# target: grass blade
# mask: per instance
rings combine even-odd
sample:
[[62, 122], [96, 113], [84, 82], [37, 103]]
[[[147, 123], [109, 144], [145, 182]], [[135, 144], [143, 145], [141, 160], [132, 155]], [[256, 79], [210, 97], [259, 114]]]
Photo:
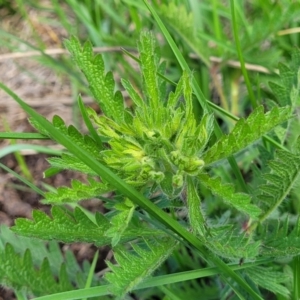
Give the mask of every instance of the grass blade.
[[[173, 274], [157, 276], [150, 278], [145, 279], [135, 290], [143, 289], [147, 288], [151, 288], [164, 285], [172, 284], [185, 281], [212, 276], [219, 274], [218, 268], [213, 267], [207, 268], [189, 271], [181, 272]], [[81, 299], [84, 297], [91, 297], [108, 295], [111, 285], [103, 285], [103, 286], [88, 288], [90, 289], [83, 289], [45, 296], [35, 298], [35, 300], [57, 300], [62, 299], [66, 300]], [[233, 264], [229, 266], [233, 270], [239, 270], [270, 262], [270, 260], [259, 260], [259, 261], [248, 263], [246, 263], [241, 266], [238, 264]]]
[[[95, 254], [93, 259], [92, 264], [90, 267], [90, 269], [86, 283], [85, 288], [86, 289], [90, 288], [92, 283], [92, 281], [95, 271], [96, 265], [99, 255], [99, 249]], [[89, 298], [86, 298], [82, 300], [86, 300]]]
[[43, 153], [53, 155], [59, 156], [61, 155], [63, 151], [61, 150], [57, 150], [42, 146], [25, 144], [17, 144], [9, 146], [8, 146], [0, 150], [0, 158], [1, 158], [11, 153], [13, 153], [17, 151], [26, 150], [33, 150], [39, 153]]
[[7, 132], [0, 132], [0, 139], [37, 139], [45, 139], [49, 140], [49, 137], [46, 136], [39, 133], [31, 133]]
[[28, 186], [34, 191], [42, 196], [44, 196], [44, 192], [38, 188], [38, 187], [33, 184], [28, 180], [21, 176], [17, 173], [12, 170], [1, 163], [0, 164], [0, 168], [4, 169], [7, 172], [11, 174], [18, 179]]
[[83, 119], [87, 127], [88, 128], [91, 135], [94, 139], [100, 148], [103, 148], [103, 144], [100, 137], [99, 136], [93, 126], [89, 118], [85, 107], [82, 100], [81, 96], [78, 97], [78, 102], [79, 108], [81, 112]]
[[232, 21], [233, 31], [236, 45], [237, 53], [240, 61], [241, 67], [242, 72], [244, 77], [247, 89], [252, 107], [255, 108], [257, 107], [257, 103], [251, 86], [247, 70], [246, 71], [245, 62], [242, 54], [239, 36], [237, 27], [237, 23], [235, 13], [235, 2], [234, 0], [230, 0], [230, 2]]

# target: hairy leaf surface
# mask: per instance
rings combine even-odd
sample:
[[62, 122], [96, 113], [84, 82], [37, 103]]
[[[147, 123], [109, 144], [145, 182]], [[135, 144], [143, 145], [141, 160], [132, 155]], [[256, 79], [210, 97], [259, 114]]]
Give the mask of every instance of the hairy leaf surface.
[[45, 193], [45, 199], [42, 201], [45, 203], [52, 203], [54, 204], [72, 202], [77, 202], [84, 199], [88, 199], [96, 197], [101, 195], [112, 190], [108, 186], [102, 182], [97, 181], [89, 177], [89, 185], [85, 184], [77, 180], [71, 180], [71, 187], [60, 187], [54, 192], [49, 192]]
[[[53, 206], [51, 211], [52, 213], [52, 218], [51, 218], [41, 211], [35, 210], [33, 212], [33, 221], [21, 218], [17, 219], [12, 229], [15, 232], [24, 236], [35, 237], [48, 240], [52, 240], [53, 239], [67, 243], [76, 242], [82, 242], [93, 243], [98, 246], [108, 245], [111, 241], [111, 237], [106, 235], [106, 231], [110, 228], [110, 221], [104, 216], [102, 214], [96, 213], [94, 222], [88, 217], [84, 213], [81, 209], [75, 208], [74, 214], [57, 206]], [[122, 242], [127, 242], [143, 236], [160, 236], [163, 232], [159, 230], [131, 226], [125, 230], [120, 238]]]
[[261, 185], [258, 188], [259, 193], [257, 197], [259, 202], [258, 203], [262, 209], [263, 213], [260, 217], [260, 222], [262, 222], [269, 217], [272, 212], [279, 207], [289, 194], [294, 186], [299, 182], [300, 166], [300, 155], [296, 153], [292, 153], [282, 150], [276, 151], [275, 159], [269, 162], [270, 172], [263, 174], [262, 178], [266, 181]]
[[278, 125], [286, 121], [290, 118], [291, 108], [289, 107], [280, 108], [278, 107], [273, 107], [273, 109], [265, 114], [264, 114], [263, 110], [263, 106], [259, 106], [254, 110], [246, 120], [242, 118], [236, 124], [232, 131], [227, 135], [225, 135], [217, 142], [204, 154], [202, 158], [207, 165], [217, 161], [225, 158], [241, 150], [257, 140]]
[[3, 285], [14, 288], [15, 290], [22, 291], [29, 291], [36, 296], [46, 295], [48, 294], [66, 291], [75, 289], [71, 283], [64, 264], [61, 268], [58, 281], [52, 273], [51, 268], [47, 259], [44, 259], [41, 265], [37, 268], [33, 264], [31, 252], [27, 249], [23, 257], [15, 251], [11, 244], [6, 244], [5, 250], [1, 251], [0, 260], [0, 281]]
[[207, 237], [207, 247], [213, 252], [222, 257], [229, 259], [254, 258], [258, 255], [261, 242], [257, 241], [250, 240], [246, 233], [242, 233], [230, 225], [226, 225], [228, 226], [210, 227], [210, 236]]
[[71, 154], [67, 153], [63, 153], [61, 157], [52, 157], [46, 160], [52, 165], [51, 166], [59, 169], [66, 170], [72, 170], [87, 174], [93, 176], [97, 176], [98, 174], [90, 168], [88, 166], [75, 156]]
[[210, 177], [205, 173], [199, 175], [200, 182], [210, 190], [215, 195], [220, 197], [228, 204], [232, 206], [243, 213], [254, 219], [257, 219], [261, 213], [260, 208], [255, 205], [250, 203], [251, 201], [251, 197], [244, 193], [235, 193], [233, 184], [222, 184], [221, 179], [219, 178], [214, 178]]
[[260, 251], [260, 254], [265, 257], [284, 257], [300, 255], [300, 219], [299, 219], [291, 232], [289, 232], [289, 220], [287, 217], [284, 222], [277, 221], [275, 224], [269, 221], [264, 224], [261, 231], [259, 236], [263, 241]]
[[202, 210], [201, 205], [201, 200], [196, 189], [195, 184], [191, 178], [188, 179], [187, 192], [187, 200], [186, 198], [188, 210], [190, 223], [193, 230], [196, 232], [200, 233], [201, 235], [205, 235], [205, 221]]
[[72, 55], [73, 59], [84, 74], [88, 82], [93, 95], [97, 101], [100, 105], [105, 114], [115, 120], [119, 120], [119, 121], [124, 119], [124, 107], [123, 98], [120, 92], [114, 92], [115, 87], [115, 83], [113, 77], [112, 72], [105, 73], [105, 68], [103, 60], [101, 55], [94, 56], [92, 46], [90, 42], [86, 42], [83, 48], [77, 38], [72, 37], [64, 43], [66, 47]]
[[[2, 225], [0, 228], [0, 254], [5, 250], [5, 246], [8, 242], [14, 249], [15, 253], [21, 256], [25, 254], [26, 249], [35, 255], [32, 257], [34, 266], [41, 266], [45, 258], [49, 261], [51, 272], [54, 276], [59, 276], [60, 270], [63, 263], [65, 264], [67, 273], [69, 278], [78, 286], [83, 287], [88, 274], [78, 264], [74, 255], [72, 251], [68, 250], [62, 254], [59, 244], [53, 240], [45, 242], [39, 239], [35, 239], [27, 237], [22, 236], [18, 236], [11, 231], [8, 227]], [[6, 261], [7, 265], [14, 265], [14, 261]], [[89, 264], [86, 260], [85, 265], [89, 270]]]
[[255, 283], [259, 286], [272, 292], [273, 293], [277, 293], [282, 295], [287, 298], [290, 296], [290, 291], [282, 284], [284, 283], [290, 280], [290, 279], [287, 275], [282, 272], [278, 272], [273, 270], [269, 268], [267, 268], [256, 266], [256, 267], [245, 269], [247, 274], [253, 281]]
[[170, 238], [164, 238], [166, 239], [152, 240], [154, 239], [145, 240], [145, 245], [141, 246], [137, 245], [132, 245], [134, 251], [129, 253], [128, 249], [120, 248], [115, 251], [115, 258], [118, 264], [118, 266], [108, 262], [107, 263], [114, 273], [107, 273], [105, 277], [108, 281], [114, 285], [112, 293], [118, 296], [123, 296], [130, 291], [142, 281], [153, 273], [172, 253], [177, 245], [177, 241]]

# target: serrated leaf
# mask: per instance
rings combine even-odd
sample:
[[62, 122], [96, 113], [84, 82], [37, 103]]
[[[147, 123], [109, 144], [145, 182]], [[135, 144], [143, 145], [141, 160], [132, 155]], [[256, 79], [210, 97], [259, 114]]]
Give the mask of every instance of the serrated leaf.
[[[289, 105], [291, 109], [296, 116], [300, 116], [298, 110], [299, 104], [300, 81], [299, 72], [300, 71], [299, 66], [298, 60], [299, 54], [299, 50], [296, 50], [292, 56], [292, 61], [289, 67], [280, 63], [279, 66], [279, 71], [280, 75], [277, 82], [270, 82], [269, 84], [275, 97], [277, 102], [280, 106]], [[281, 128], [276, 128], [275, 132], [281, 143], [285, 145], [289, 150], [297, 138], [299, 134], [299, 117], [295, 117], [288, 122], [287, 126], [279, 130]]]
[[286, 275], [282, 272], [275, 271], [269, 268], [267, 268], [257, 266], [252, 268], [248, 268], [244, 271], [246, 272], [248, 276], [250, 276], [254, 283], [255, 283], [259, 286], [270, 291], [275, 294], [279, 294], [285, 296], [283, 297], [289, 298], [290, 294], [290, 292], [283, 284], [291, 279]]
[[263, 107], [259, 106], [253, 111], [247, 119], [240, 119], [236, 124], [231, 133], [223, 137], [217, 142], [206, 152], [204, 154], [202, 158], [205, 162], [206, 165], [213, 163], [219, 160], [227, 157], [241, 150], [257, 140], [278, 125], [286, 121], [290, 118], [291, 108], [287, 107], [281, 108], [275, 107], [270, 111], [265, 114], [263, 112]]
[[[52, 213], [52, 218], [40, 211], [36, 210], [33, 211], [33, 221], [21, 218], [17, 219], [12, 229], [16, 233], [25, 236], [34, 237], [46, 240], [58, 240], [66, 243], [77, 242], [82, 242], [93, 243], [98, 246], [108, 245], [111, 241], [111, 238], [106, 236], [106, 232], [110, 227], [110, 222], [106, 217], [98, 213], [95, 216], [95, 222], [91, 221], [78, 206], [73, 213], [67, 210], [57, 206], [53, 206], [51, 211]], [[123, 243], [144, 236], [161, 236], [164, 231], [148, 228], [143, 226], [137, 227], [129, 226], [123, 233], [121, 237], [121, 242]]]
[[193, 109], [192, 92], [192, 88], [190, 79], [188, 75], [187, 71], [184, 71], [182, 75], [183, 85], [183, 94], [185, 101], [185, 107], [186, 119], [189, 120], [189, 118], [194, 117], [193, 113]]
[[261, 213], [260, 208], [255, 205], [250, 203], [252, 198], [248, 195], [243, 193], [235, 193], [233, 184], [223, 184], [220, 178], [212, 178], [205, 174], [199, 174], [200, 183], [210, 190], [215, 195], [221, 197], [224, 201], [226, 203], [245, 214], [246, 214], [253, 219], [257, 219]]
[[166, 173], [163, 179], [160, 183], [160, 186], [164, 194], [165, 194], [172, 197], [173, 194], [174, 196], [174, 186], [172, 180], [173, 177], [171, 173]]
[[49, 192], [45, 193], [45, 199], [42, 201], [45, 203], [55, 203], [53, 204], [72, 202], [77, 202], [84, 199], [88, 199], [96, 197], [101, 195], [111, 190], [108, 185], [90, 178], [89, 179], [89, 184], [85, 184], [77, 180], [71, 180], [71, 187], [60, 187], [54, 192]]
[[198, 150], [197, 155], [202, 154], [202, 152], [207, 144], [210, 138], [213, 131], [214, 125], [214, 118], [213, 114], [205, 114], [201, 119], [201, 121], [195, 131], [195, 137], [199, 138], [198, 139], [198, 143], [197, 148]]
[[149, 97], [148, 101], [149, 106], [151, 110], [156, 112], [156, 114], [160, 114], [159, 109], [161, 106], [162, 101], [160, 91], [160, 83], [161, 79], [157, 76], [158, 69], [159, 57], [157, 48], [156, 43], [151, 33], [145, 31], [141, 34], [139, 42], [138, 48], [140, 55], [140, 62], [143, 78], [145, 89], [145, 94]]
[[277, 98], [277, 100], [280, 106], [284, 106], [289, 104], [289, 95], [287, 95], [287, 92], [286, 87], [285, 87], [273, 82], [269, 82], [269, 85], [272, 90], [275, 94]]
[[284, 222], [278, 220], [275, 225], [268, 221], [262, 226], [259, 237], [263, 242], [260, 251], [260, 255], [264, 257], [278, 257], [276, 258], [284, 257], [300, 255], [300, 220], [299, 217], [292, 231], [289, 234], [289, 221], [287, 217]]
[[113, 286], [112, 293], [118, 296], [123, 296], [130, 291], [142, 281], [153, 273], [172, 253], [177, 245], [177, 241], [170, 238], [164, 238], [166, 239], [152, 240], [145, 240], [145, 246], [143, 247], [136, 245], [132, 245], [134, 252], [130, 253], [127, 249], [122, 248], [116, 249], [114, 256], [119, 266], [106, 262], [113, 272], [114, 273], [106, 273], [105, 277]]
[[69, 212], [57, 206], [53, 206], [51, 210], [52, 214], [52, 218], [51, 218], [41, 211], [35, 210], [33, 212], [33, 221], [20, 218], [16, 220], [15, 224], [12, 228], [13, 231], [21, 235], [40, 238], [48, 240], [54, 239], [68, 243], [73, 242], [87, 242], [94, 243], [97, 245], [104, 245], [109, 244], [110, 240], [104, 236], [105, 231], [109, 228], [109, 221], [103, 216], [99, 214], [96, 215], [96, 223], [92, 222], [79, 208], [76, 207], [73, 215]]
[[206, 244], [209, 249], [216, 254], [222, 257], [229, 259], [252, 258], [257, 257], [259, 253], [261, 241], [256, 241], [250, 240], [246, 233], [240, 233], [239, 230], [234, 229], [232, 226], [227, 225], [227, 226], [210, 227], [210, 234], [207, 238]]
[[291, 191], [294, 186], [299, 182], [300, 166], [300, 156], [283, 150], [278, 150], [275, 155], [275, 159], [268, 162], [271, 171], [267, 173], [262, 175], [262, 179], [266, 181], [260, 185], [257, 189], [258, 191], [257, 195], [258, 203], [264, 212], [260, 218], [260, 223], [267, 219], [274, 210], [284, 201]]
[[[5, 286], [13, 288], [19, 291], [25, 291], [30, 294], [31, 293], [36, 296], [46, 295], [48, 294], [66, 291], [74, 289], [65, 270], [65, 266], [63, 264], [58, 279], [52, 273], [48, 260], [46, 258], [38, 269], [32, 262], [32, 255], [30, 251], [26, 250], [23, 256], [15, 252], [14, 248], [9, 244], [7, 244], [4, 250], [1, 251], [0, 260], [0, 283]], [[64, 269], [66, 276], [62, 276], [62, 269]]]
[[118, 209], [121, 210], [118, 214], [113, 216], [110, 221], [110, 227], [106, 232], [106, 236], [111, 237], [112, 239], [112, 247], [115, 247], [119, 242], [126, 229], [127, 229], [129, 225], [135, 209], [135, 206], [129, 201], [131, 200], [127, 200], [128, 205], [130, 206], [124, 205], [123, 205], [122, 209]]
[[188, 178], [187, 191], [187, 200], [186, 198], [187, 204], [189, 217], [191, 228], [192, 226], [193, 231], [198, 232], [200, 235], [204, 236], [206, 231], [205, 230], [205, 221], [202, 210], [201, 205], [201, 200], [195, 187], [195, 183], [194, 183], [192, 178]]
[[292, 103], [290, 97], [290, 92], [293, 86], [297, 82], [296, 77], [297, 79], [297, 73], [299, 65], [295, 66], [296, 65], [292, 65], [292, 69], [291, 69], [287, 66], [281, 63], [279, 63], [279, 72], [280, 76], [279, 79], [279, 83], [271, 82], [269, 82], [269, 85], [274, 93], [278, 103], [281, 105], [279, 106], [291, 105]]
[[177, 84], [176, 88], [174, 92], [170, 92], [167, 103], [168, 108], [169, 107], [173, 107], [175, 108], [178, 103], [179, 100], [182, 95], [183, 88], [183, 84], [184, 80], [183, 76], [182, 76]]
[[5, 250], [5, 244], [10, 243], [13, 247], [15, 252], [22, 256], [27, 249], [34, 254], [33, 258], [33, 262], [35, 266], [43, 265], [46, 257], [49, 262], [50, 266], [52, 275], [57, 277], [59, 275], [61, 264], [62, 266], [63, 261], [66, 265], [68, 276], [73, 282], [77, 282], [77, 279], [84, 280], [87, 275], [82, 270], [79, 266], [77, 262], [73, 253], [70, 250], [64, 251], [64, 256], [61, 252], [61, 250], [57, 242], [53, 241], [48, 241], [47, 244], [39, 239], [35, 239], [22, 236], [18, 236], [11, 231], [10, 229], [3, 225], [0, 228], [0, 252]]
[[142, 98], [138, 93], [133, 87], [131, 83], [128, 80], [122, 79], [121, 82], [123, 86], [126, 90], [128, 92], [129, 96], [133, 102], [134, 102], [137, 107], [141, 107], [141, 108], [145, 106]]
[[92, 46], [90, 42], [85, 43], [83, 47], [80, 44], [77, 38], [72, 37], [64, 43], [66, 47], [72, 55], [72, 57], [78, 66], [84, 74], [90, 86], [90, 88], [96, 101], [99, 103], [104, 113], [109, 117], [115, 120], [122, 121], [124, 118], [124, 103], [123, 98], [120, 93], [115, 93], [115, 83], [111, 72], [105, 73], [105, 68], [104, 63], [102, 58], [99, 54], [94, 57]]
[[[53, 116], [53, 125], [69, 138], [70, 138], [72, 142], [79, 146], [86, 151], [92, 156], [95, 157], [99, 156], [100, 147], [90, 136], [86, 135], [82, 135], [75, 127], [71, 125], [72, 126], [67, 127], [63, 119], [58, 116]], [[48, 159], [49, 163], [54, 167], [61, 169], [69, 169], [93, 175], [97, 174], [93, 171], [75, 156], [68, 153], [63, 153], [61, 157], [53, 157]]]
[[96, 143], [91, 137], [86, 135], [83, 135], [72, 125], [68, 127], [68, 134], [72, 141], [74, 141], [74, 143], [77, 143], [80, 147], [84, 149], [92, 155], [96, 157], [99, 153], [99, 147]]
[[87, 174], [94, 176], [97, 176], [98, 174], [90, 168], [84, 163], [79, 159], [71, 154], [63, 153], [61, 157], [56, 157], [48, 158], [47, 161], [52, 165], [50, 166], [65, 170], [72, 170]]
[[47, 130], [42, 126], [33, 118], [28, 118], [29, 123], [35, 128], [38, 132], [47, 136], [49, 136], [49, 134]]
[[67, 134], [67, 127], [64, 121], [60, 116], [56, 115], [54, 115], [52, 119], [52, 124], [53, 122], [54, 127], [58, 129], [65, 134]]

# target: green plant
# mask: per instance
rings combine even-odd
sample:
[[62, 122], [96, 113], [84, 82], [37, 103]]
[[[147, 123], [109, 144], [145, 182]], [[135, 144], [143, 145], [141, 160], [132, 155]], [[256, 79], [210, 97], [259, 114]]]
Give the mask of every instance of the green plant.
[[[49, 138], [64, 146], [66, 150], [49, 159], [51, 167], [45, 171], [46, 177], [65, 168], [88, 174], [88, 185], [73, 179], [71, 187], [61, 187], [44, 192], [24, 179], [24, 183], [43, 196], [44, 202], [52, 205], [51, 216], [39, 211], [33, 211], [33, 220], [17, 219], [13, 231], [21, 236], [18, 241], [6, 227], [1, 231], [0, 252], [2, 260], [0, 282], [14, 289], [19, 297], [48, 295], [38, 299], [79, 299], [91, 297], [129, 297], [128, 292], [133, 291], [138, 299], [150, 299], [154, 295], [171, 298], [204, 299], [266, 299], [271, 292], [277, 299], [297, 299], [299, 294], [299, 221], [296, 216], [299, 211], [299, 176], [300, 154], [298, 106], [300, 85], [299, 78], [300, 54], [294, 51], [290, 66], [279, 64], [280, 77], [261, 92], [257, 84], [257, 93], [262, 92], [267, 100], [263, 103], [268, 112], [249, 94], [254, 111], [246, 118], [240, 119], [232, 114], [245, 115], [244, 111], [237, 111], [237, 98], [231, 97], [232, 91], [219, 90], [222, 108], [207, 100], [208, 95], [205, 68], [212, 70], [208, 53], [229, 58], [235, 55], [234, 46], [227, 44], [228, 36], [220, 25], [220, 19], [224, 25], [232, 18], [236, 40], [241, 35], [241, 44], [236, 41], [243, 74], [248, 77], [242, 58], [255, 63], [263, 39], [281, 28], [286, 20], [285, 15], [291, 16], [298, 3], [273, 7], [272, 1], [254, 1], [251, 11], [254, 15], [261, 15], [260, 6], [265, 11], [274, 10], [267, 28], [257, 21], [252, 24], [246, 17], [242, 5], [231, 2], [231, 17], [228, 9], [215, 0], [211, 8], [204, 2], [182, 1], [181, 6], [165, 1], [153, 1], [154, 7], [148, 7], [171, 48], [182, 70], [170, 74], [176, 79], [179, 72], [182, 76], [176, 85], [165, 75], [170, 66], [164, 59], [174, 60], [173, 55], [164, 50], [162, 60], [153, 35], [145, 32], [141, 35], [138, 48], [139, 58], [133, 57], [140, 64], [141, 78], [136, 74], [129, 74], [121, 82], [134, 106], [126, 107], [111, 72], [105, 73], [111, 59], [94, 56], [91, 43], [82, 44], [74, 37], [65, 44], [74, 61], [85, 75], [91, 93], [104, 114], [100, 115], [85, 106], [79, 96], [78, 105], [89, 132], [84, 136], [73, 126], [67, 126], [62, 118], [55, 116], [51, 123], [35, 112], [4, 85], [0, 86], [17, 101], [30, 116], [32, 125], [40, 132], [27, 134], [27, 138]], [[83, 274], [75, 260], [67, 258], [64, 265], [57, 244], [52, 241], [40, 257], [33, 253], [46, 247], [33, 238], [70, 243], [78, 241], [92, 243], [97, 246], [112, 245], [117, 264], [106, 262], [111, 271], [102, 280], [93, 275], [95, 266], [86, 265]], [[97, 2], [94, 10], [90, 1], [71, 1], [67, 3], [72, 7], [79, 20], [84, 20], [94, 44], [99, 45], [105, 40], [115, 44], [118, 39], [132, 46], [133, 40], [127, 41], [127, 24], [118, 19], [108, 32], [97, 33], [99, 16], [88, 15], [88, 11], [98, 14], [100, 6], [113, 20], [117, 19], [110, 5]], [[265, 49], [261, 61], [272, 71], [279, 58], [279, 49], [288, 57], [292, 47], [279, 38], [272, 40], [272, 47]], [[126, 1], [136, 28], [149, 27], [149, 19], [143, 6], [137, 1]], [[78, 201], [96, 197], [106, 205], [107, 213], [94, 215], [81, 208]], [[237, 75], [225, 68], [221, 68], [224, 80], [234, 86]], [[196, 64], [188, 57], [190, 49], [204, 63], [200, 66], [201, 80], [197, 76]], [[72, 28], [57, 1], [53, 0], [54, 8], [60, 15], [65, 27]], [[193, 18], [187, 9], [189, 5], [202, 12], [202, 18]], [[15, 133], [2, 133], [2, 138], [26, 138]], [[212, 39], [219, 47], [209, 49], [204, 39]], [[0, 153], [0, 157], [10, 150], [20, 149], [23, 145], [14, 145]], [[237, 22], [244, 24], [245, 35], [238, 34]], [[84, 87], [84, 81], [72, 70], [72, 75]], [[76, 206], [75, 210], [65, 209], [65, 204]], [[224, 135], [220, 128], [229, 128], [229, 134]], [[169, 27], [168, 32], [157, 11]], [[114, 2], [124, 10], [123, 2]], [[222, 120], [217, 121], [212, 108]], [[246, 184], [241, 172], [248, 175]], [[252, 76], [246, 86], [251, 89]], [[203, 34], [208, 27], [210, 36]], [[269, 78], [261, 76], [261, 83]], [[6, 171], [13, 172], [1, 164]], [[107, 192], [114, 192], [107, 198]], [[238, 13], [238, 21], [233, 16]], [[156, 276], [149, 278], [154, 271]], [[280, 43], [286, 45], [280, 49]]]
[[[218, 267], [222, 279], [226, 284], [223, 293], [230, 294], [231, 288], [241, 300], [250, 295], [254, 299], [263, 299], [263, 295], [257, 286], [288, 297], [289, 290], [281, 284], [289, 280], [287, 275], [278, 280], [278, 272], [269, 265], [256, 267], [256, 263], [267, 263], [269, 258], [296, 257], [300, 252], [299, 221], [292, 223], [287, 219], [276, 222], [270, 217], [285, 199], [298, 179], [300, 162], [299, 143], [296, 138], [291, 151], [277, 150], [274, 159], [269, 163], [270, 169], [265, 170], [256, 187], [256, 193], [247, 193], [236, 192], [233, 184], [224, 184], [221, 179], [214, 176], [214, 169], [220, 161], [246, 148], [274, 128], [273, 138], [284, 142], [285, 137], [278, 128], [288, 129], [294, 121], [291, 115], [298, 99], [299, 86], [293, 88], [292, 97], [280, 106], [273, 104], [269, 112], [265, 113], [260, 105], [246, 119], [240, 119], [229, 134], [216, 141], [213, 133], [215, 124], [213, 114], [203, 112], [201, 117], [195, 115], [193, 108], [193, 97], [190, 74], [184, 72], [176, 87], [169, 94], [164, 75], [165, 65], [161, 62], [152, 34], [143, 32], [138, 45], [143, 87], [143, 94], [134, 88], [128, 80], [121, 81], [134, 104], [134, 108], [124, 108], [123, 96], [119, 91], [115, 92], [115, 83], [111, 72], [105, 73], [104, 64], [101, 56], [94, 56], [89, 42], [82, 47], [75, 37], [67, 41], [66, 45], [76, 63], [85, 75], [95, 99], [105, 114], [99, 116], [91, 109], [85, 109], [79, 96], [79, 105], [90, 134], [84, 136], [73, 126], [66, 126], [61, 118], [56, 116], [51, 123], [37, 114], [3, 84], [0, 85], [30, 114], [33, 126], [42, 134], [65, 146], [66, 150], [61, 156], [48, 159], [52, 168], [70, 169], [89, 174], [89, 185], [73, 180], [71, 188], [64, 187], [44, 194], [44, 202], [52, 204], [52, 218], [39, 211], [34, 211], [33, 220], [17, 219], [13, 231], [20, 235], [48, 240], [52, 239], [69, 243], [77, 241], [93, 243], [98, 246], [112, 244], [118, 266], [108, 263], [112, 271], [104, 277], [111, 285], [104, 285], [102, 292], [122, 296], [138, 287], [141, 282], [155, 271], [173, 253], [177, 251], [180, 244], [189, 245], [200, 254], [201, 260]], [[77, 207], [72, 213], [60, 205], [98, 196], [105, 202], [109, 212], [105, 215], [98, 213], [93, 217]], [[32, 273], [23, 271], [24, 285], [6, 278], [2, 283], [21, 291], [25, 288], [36, 295], [34, 287], [30, 285]], [[222, 200], [220, 215], [205, 212], [212, 199], [211, 194]], [[12, 247], [8, 245], [4, 251], [8, 269], [17, 260]], [[243, 271], [234, 272], [229, 262], [240, 262], [242, 268], [242, 260], [251, 261]], [[24, 265], [17, 263], [20, 269], [31, 270], [30, 252], [24, 255]], [[116, 196], [107, 198], [100, 196], [113, 190]], [[297, 80], [297, 72], [290, 70], [292, 81]], [[63, 299], [77, 299], [67, 297], [74, 294], [65, 293]], [[87, 289], [85, 296], [92, 296], [92, 290]], [[64, 285], [63, 290], [71, 290], [72, 286]], [[41, 266], [41, 273], [47, 267]]]

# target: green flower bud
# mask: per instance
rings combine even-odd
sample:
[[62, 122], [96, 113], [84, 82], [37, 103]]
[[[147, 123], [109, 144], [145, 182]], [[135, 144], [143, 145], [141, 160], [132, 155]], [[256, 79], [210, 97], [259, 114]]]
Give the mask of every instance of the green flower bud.
[[165, 177], [166, 176], [162, 173], [164, 172], [158, 171], [150, 171], [149, 174], [150, 178], [154, 180], [156, 183], [160, 183]]
[[194, 158], [190, 158], [188, 164], [185, 165], [184, 171], [190, 174], [191, 175], [195, 175], [199, 174], [200, 170], [204, 167], [205, 164], [203, 160], [196, 157], [192, 157]]
[[176, 174], [172, 177], [172, 183], [174, 187], [174, 188], [178, 189], [176, 188], [181, 188], [183, 186], [184, 182], [184, 178], [182, 174], [180, 173]]

